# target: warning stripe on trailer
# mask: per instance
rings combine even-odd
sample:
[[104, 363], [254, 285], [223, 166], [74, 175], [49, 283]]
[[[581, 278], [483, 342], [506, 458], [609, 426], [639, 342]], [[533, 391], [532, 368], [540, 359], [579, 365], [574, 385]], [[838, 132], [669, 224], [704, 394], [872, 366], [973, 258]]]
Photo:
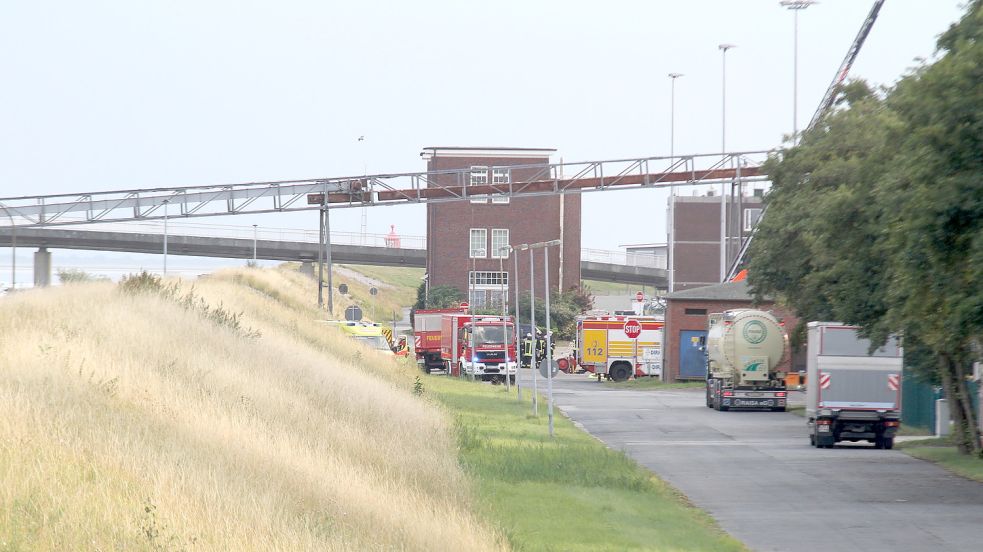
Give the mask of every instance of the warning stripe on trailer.
[[826, 373], [822, 373], [819, 378], [820, 388], [823, 389], [828, 389], [830, 386], [830, 374]]
[[900, 376], [897, 374], [888, 374], [888, 388], [893, 391], [897, 391], [899, 389], [900, 381]]

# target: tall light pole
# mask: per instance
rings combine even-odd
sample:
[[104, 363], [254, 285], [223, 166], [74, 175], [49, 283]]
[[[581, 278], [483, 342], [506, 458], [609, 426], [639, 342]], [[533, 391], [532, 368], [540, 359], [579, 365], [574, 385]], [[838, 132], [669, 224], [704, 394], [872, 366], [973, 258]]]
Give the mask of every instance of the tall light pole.
[[531, 332], [533, 336], [533, 341], [532, 360], [530, 365], [533, 383], [532, 396], [533, 415], [538, 417], [538, 384], [537, 369], [535, 361], [537, 339], [536, 337], [535, 314], [534, 274], [534, 252], [531, 245], [529, 249], [530, 255], [530, 318]]
[[722, 54], [722, 144], [721, 151], [722, 153], [726, 152], [726, 54], [728, 50], [736, 47], [736, 45], [724, 43], [725, 44], [719, 44], [718, 47]]
[[513, 254], [515, 278], [514, 286], [515, 290], [515, 303], [514, 307], [517, 338], [516, 344], [517, 356], [517, 372], [516, 377], [517, 399], [522, 401], [521, 382], [520, 374], [521, 358], [519, 344], [522, 338], [520, 324], [519, 293], [518, 258], [519, 256], [517, 252], [528, 248], [528, 244], [522, 244], [514, 247], [512, 246], [508, 247]]
[[[721, 198], [720, 209], [720, 263], [719, 276], [721, 282], [726, 278], [727, 263], [726, 240], [727, 242], [726, 227], [726, 183], [722, 181], [720, 194]], [[722, 55], [722, 144], [721, 153], [725, 156], [726, 148], [726, 54], [728, 50], [736, 47], [735, 45], [726, 43], [718, 45]]]
[[[669, 214], [669, 257], [668, 261], [669, 277], [669, 291], [673, 291], [674, 269], [673, 265], [674, 219], [674, 206], [675, 184], [670, 185]], [[670, 135], [670, 164], [674, 164], [674, 130], [675, 96], [674, 92], [676, 79], [685, 75], [678, 73], [669, 73], [668, 76], [671, 80]]]
[[168, 242], [168, 206], [169, 200], [163, 200], [164, 212], [164, 219], [163, 217], [164, 225], [163, 248], [163, 275], [167, 276], [167, 264]]
[[793, 132], [792, 136], [793, 144], [797, 143], [798, 138], [797, 121], [797, 85], [798, 65], [797, 61], [798, 55], [798, 13], [813, 4], [818, 3], [814, 0], [781, 0], [779, 4], [793, 11], [794, 17], [793, 59]]
[[12, 292], [16, 290], [16, 225], [8, 209], [4, 204], [0, 203], [0, 206], [4, 211], [9, 219], [11, 224], [12, 244], [12, 264], [11, 275], [12, 279], [11, 288]]
[[548, 397], [548, 425], [550, 438], [554, 436], [554, 416], [552, 387], [553, 371], [552, 366], [553, 362], [552, 353], [551, 317], [550, 298], [551, 293], [549, 275], [549, 247], [561, 245], [561, 240], [550, 240], [552, 241], [538, 243], [531, 246], [531, 248], [543, 248], [544, 258], [545, 305], [546, 327], [546, 357], [544, 360], [546, 367], [547, 391]]
[[[510, 381], [511, 377], [508, 368], [508, 344], [507, 321], [507, 293], [505, 287], [505, 282], [504, 259], [509, 253], [510, 248], [507, 246], [499, 248], [500, 274], [499, 273], [500, 284], [500, 296], [502, 303], [502, 317], [503, 343], [504, 353], [503, 358], [505, 366], [505, 383], [506, 391], [510, 393]], [[516, 340], [516, 374], [518, 374], [518, 349]]]
[[[678, 73], [669, 73], [668, 76], [671, 80], [671, 99], [670, 106], [671, 104], [670, 115], [670, 163], [674, 163], [674, 114], [675, 96], [674, 92], [676, 79], [685, 75]], [[674, 186], [671, 186], [672, 192], [674, 195]]]

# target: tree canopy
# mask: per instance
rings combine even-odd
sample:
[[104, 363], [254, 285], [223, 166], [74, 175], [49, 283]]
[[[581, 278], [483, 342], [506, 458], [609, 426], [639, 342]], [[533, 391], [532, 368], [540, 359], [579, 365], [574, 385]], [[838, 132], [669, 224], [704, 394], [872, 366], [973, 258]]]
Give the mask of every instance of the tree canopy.
[[841, 93], [841, 103], [835, 111], [803, 135], [800, 144], [769, 160], [765, 169], [773, 180], [766, 217], [762, 219], [750, 251], [749, 282], [755, 295], [776, 294], [784, 298], [804, 320], [836, 320], [860, 326], [878, 344], [890, 334], [901, 334], [912, 359], [922, 359], [916, 367], [942, 383], [951, 401], [959, 450], [980, 453], [980, 437], [965, 383], [973, 360], [979, 359], [983, 332], [983, 7], [983, 0], [971, 1], [963, 18], [939, 38], [936, 61], [922, 65], [890, 89], [875, 92], [862, 82], [851, 82]]

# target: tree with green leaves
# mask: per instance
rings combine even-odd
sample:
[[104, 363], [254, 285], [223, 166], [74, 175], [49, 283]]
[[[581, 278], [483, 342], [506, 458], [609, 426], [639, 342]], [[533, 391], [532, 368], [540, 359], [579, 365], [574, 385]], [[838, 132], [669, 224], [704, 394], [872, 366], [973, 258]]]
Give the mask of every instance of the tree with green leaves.
[[962, 20], [938, 39], [939, 58], [902, 79], [896, 87], [880, 95], [857, 81], [843, 90], [840, 107], [802, 137], [800, 144], [769, 160], [765, 168], [775, 185], [767, 198], [769, 208], [750, 250], [749, 282], [755, 295], [775, 294], [783, 298], [803, 320], [837, 320], [860, 326], [876, 345], [893, 333], [905, 336], [907, 362], [942, 384], [952, 404], [955, 439], [960, 452], [980, 454], [980, 434], [966, 384], [972, 361], [978, 359], [983, 333], [983, 7], [983, 0], [974, 0]]
[[461, 302], [465, 301], [465, 297], [463, 293], [454, 286], [444, 285], [433, 286], [427, 291], [425, 281], [418, 286], [417, 299], [413, 309], [441, 309], [457, 307]]

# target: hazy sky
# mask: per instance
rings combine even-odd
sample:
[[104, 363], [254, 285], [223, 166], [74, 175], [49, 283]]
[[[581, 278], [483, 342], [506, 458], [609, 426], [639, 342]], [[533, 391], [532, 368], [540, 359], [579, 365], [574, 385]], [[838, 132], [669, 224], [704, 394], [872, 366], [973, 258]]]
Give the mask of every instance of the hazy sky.
[[[676, 153], [719, 152], [721, 136], [721, 42], [737, 44], [727, 55], [728, 150], [767, 149], [779, 145], [792, 126], [792, 15], [775, 0], [685, 1], [417, 1], [413, 2], [219, 1], [0, 1], [0, 196], [336, 176], [374, 172], [424, 170], [419, 153], [427, 145], [554, 147], [566, 161], [669, 154], [669, 72], [685, 73], [676, 86]], [[932, 56], [935, 38], [962, 14], [961, 0], [887, 0], [851, 75], [889, 86], [919, 57]], [[799, 14], [799, 121], [805, 126], [873, 2], [853, 0], [826, 0]], [[665, 193], [650, 191], [588, 194], [584, 203], [583, 246], [613, 250], [623, 242], [664, 241]], [[424, 234], [424, 210], [419, 206], [369, 210], [369, 232], [386, 232], [392, 222], [402, 234]], [[219, 223], [316, 228], [315, 213], [222, 218]], [[334, 213], [333, 230], [359, 231], [359, 209]]]

